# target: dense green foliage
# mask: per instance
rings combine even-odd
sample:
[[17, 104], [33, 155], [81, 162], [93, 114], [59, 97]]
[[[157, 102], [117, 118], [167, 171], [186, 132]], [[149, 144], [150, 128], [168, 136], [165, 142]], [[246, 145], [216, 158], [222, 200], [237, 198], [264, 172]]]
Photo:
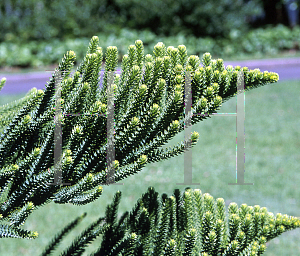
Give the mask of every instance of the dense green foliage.
[[34, 0], [23, 0], [19, 1], [9, 0], [0, 2], [0, 21], [1, 25], [0, 36], [0, 41], [7, 39], [35, 40], [55, 38], [65, 38], [90, 37], [97, 33], [115, 30], [125, 27], [136, 29], [142, 29], [149, 28], [153, 33], [160, 34], [173, 35], [179, 32], [191, 33], [197, 36], [228, 36], [231, 30], [238, 29], [244, 32], [248, 25], [244, 17], [261, 13], [262, 9], [258, 0], [245, 1], [241, 0], [236, 1], [220, 0], [209, 1], [201, 0], [178, 0], [174, 1], [146, 0], [141, 1], [133, 0], [120, 0], [110, 1], [106, 0], [96, 1], [89, 0], [85, 1], [73, 0], [58, 1]]
[[[118, 59], [118, 47], [111, 46], [107, 48], [105, 59], [105, 73], [101, 90], [98, 86], [103, 54], [98, 37], [92, 37], [86, 56], [73, 75], [71, 71], [75, 58], [75, 53], [71, 50], [65, 55], [57, 70], [63, 72], [61, 96], [62, 112], [88, 114], [93, 116], [62, 117], [64, 140], [63, 139], [62, 175], [64, 182], [72, 182], [69, 186], [49, 185], [55, 174], [53, 154], [55, 99], [55, 73], [44, 90], [32, 89], [24, 98], [1, 107], [0, 136], [0, 216], [1, 220], [0, 237], [37, 238], [37, 233], [20, 228], [34, 209], [52, 201], [59, 204], [71, 203], [75, 205], [83, 205], [94, 201], [102, 194], [103, 186], [111, 184], [106, 158], [107, 138], [106, 124], [107, 116], [97, 114], [110, 112], [106, 92], [110, 83], [109, 75], [116, 70]], [[112, 87], [115, 94], [115, 144], [114, 181], [117, 182], [140, 171], [147, 162], [157, 162], [183, 153], [185, 149], [194, 146], [200, 135], [196, 132], [192, 133], [191, 137], [172, 147], [162, 148], [171, 138], [184, 129], [185, 124], [184, 107], [184, 91], [186, 72], [191, 72], [192, 102], [192, 114], [212, 113], [217, 111], [223, 102], [236, 95], [237, 78], [240, 71], [244, 71], [245, 91], [278, 81], [279, 77], [276, 73], [229, 66], [225, 67], [222, 59], [213, 60], [208, 52], [204, 54], [201, 61], [197, 55], [188, 56], [184, 45], [166, 47], [163, 43], [157, 43], [154, 48], [153, 55], [145, 54], [142, 40], [138, 40], [128, 47], [128, 53], [122, 57], [122, 73], [113, 75]], [[163, 194], [161, 203], [152, 187], [141, 199], [130, 214], [126, 213], [118, 221], [116, 215], [121, 193], [116, 194], [114, 201], [107, 209], [105, 217], [97, 220], [67, 249], [64, 255], [81, 255], [86, 244], [101, 234], [103, 241], [96, 255], [162, 255], [192, 255], [200, 252], [204, 255], [239, 255], [260, 255], [265, 249], [265, 243], [283, 232], [300, 226], [299, 220], [293, 217], [277, 215], [276, 219], [258, 206], [252, 207], [242, 205], [240, 209], [234, 204], [229, 205], [229, 216], [226, 220], [224, 199], [215, 200], [207, 194], [202, 195], [200, 190], [187, 190], [182, 198], [178, 190], [169, 198]], [[83, 215], [67, 226], [46, 250], [46, 254], [56, 246], [57, 242], [82, 219]], [[205, 120], [206, 116], [193, 115], [191, 119], [192, 124]], [[1, 79], [0, 89], [5, 85], [5, 79]], [[196, 208], [198, 214], [192, 214]]]
[[[279, 214], [275, 217], [273, 213], [268, 212], [266, 208], [255, 205], [254, 207], [243, 204], [239, 207], [236, 203], [230, 203], [226, 212], [225, 207], [225, 202], [223, 198], [214, 199], [209, 193], [202, 194], [201, 190], [187, 188], [182, 195], [177, 188], [172, 196], [168, 197], [167, 194], [162, 194], [160, 199], [154, 188], [150, 187], [146, 193], [142, 195], [130, 213], [126, 211], [118, 220], [117, 212], [122, 192], [117, 192], [111, 205], [107, 205], [106, 214], [93, 223], [77, 237], [69, 247], [64, 250], [61, 255], [81, 255], [89, 244], [99, 236], [103, 235], [98, 250], [89, 255], [117, 255], [140, 256], [163, 255], [174, 256], [189, 255], [214, 256], [261, 255], [266, 249], [266, 243], [284, 232], [300, 227], [300, 219], [286, 215]], [[58, 244], [66, 234], [72, 230], [85, 215], [84, 214], [66, 226], [47, 247], [43, 255], [48, 255]]]
[[[180, 45], [176, 48], [159, 43], [154, 48], [153, 55], [148, 54], [144, 57], [143, 42], [139, 40], [128, 47], [128, 55], [123, 55], [122, 68], [122, 76], [115, 75], [113, 87], [116, 94], [115, 107], [115, 148], [115, 182], [119, 181], [139, 171], [147, 162], [155, 162], [169, 158], [183, 152], [188, 141], [167, 149], [158, 149], [184, 128], [183, 98], [185, 79], [185, 71], [192, 71], [193, 109], [193, 113], [213, 113], [220, 107], [221, 103], [236, 94], [237, 75], [241, 67], [224, 67], [222, 59], [212, 60], [209, 53], [204, 54], [201, 68], [199, 57], [194, 55], [188, 57], [185, 45]], [[40, 206], [51, 199], [57, 203], [70, 203], [82, 205], [94, 200], [102, 194], [102, 188], [98, 184], [107, 184], [107, 165], [106, 160], [107, 134], [106, 127], [107, 117], [102, 115], [90, 116], [83, 115], [70, 118], [64, 115], [62, 120], [64, 139], [62, 145], [63, 152], [62, 169], [64, 180], [73, 184], [62, 188], [58, 185], [46, 185], [54, 176], [53, 142], [55, 105], [55, 73], [46, 87], [46, 91], [33, 89], [21, 100], [1, 107], [1, 122], [0, 155], [1, 173], [0, 180], [2, 204], [1, 213], [4, 218], [16, 219], [13, 214], [16, 210], [21, 221], [17, 221], [17, 226], [24, 221], [34, 206]], [[106, 90], [108, 83], [108, 72], [116, 69], [118, 54], [116, 47], [107, 47], [105, 73], [102, 90], [98, 88], [99, 77], [103, 56], [102, 48], [98, 47], [99, 37], [92, 37], [86, 57], [73, 75], [69, 72], [76, 56], [73, 51], [67, 52], [57, 70], [63, 72], [61, 98], [62, 96], [62, 113], [82, 113], [99, 114], [108, 111]], [[249, 71], [245, 66], [245, 90], [278, 81], [278, 74], [270, 72]], [[207, 116], [193, 116], [192, 124], [203, 120]], [[196, 144], [199, 134], [193, 133], [191, 139], [192, 145]], [[5, 84], [5, 79], [1, 79], [1, 87]]]
[[[151, 54], [153, 48], [157, 41], [162, 41], [169, 45], [174, 45], [185, 44], [190, 55], [202, 55], [206, 52], [210, 52], [214, 58], [222, 57], [223, 58], [255, 58], [264, 56], [270, 57], [288, 50], [299, 51], [300, 43], [300, 27], [296, 27], [292, 30], [282, 25], [277, 25], [279, 26], [253, 30], [246, 34], [242, 34], [239, 30], [233, 31], [230, 34], [228, 39], [212, 39], [211, 37], [199, 38], [191, 35], [187, 37], [180, 33], [175, 36], [171, 36], [167, 37], [163, 36], [158, 37], [153, 33], [147, 30], [141, 31], [130, 30], [126, 28], [122, 29], [117, 33], [103, 33], [99, 34], [99, 39], [103, 47], [103, 52], [109, 45], [115, 45], [118, 49], [118, 62], [120, 63], [123, 57], [127, 52], [125, 45], [130, 45], [137, 37], [143, 41], [145, 54]], [[41, 67], [51, 64], [56, 64], [60, 59], [63, 54], [71, 49], [75, 51], [78, 59], [83, 59], [86, 52], [86, 45], [90, 39], [86, 38], [77, 38], [75, 39], [67, 39], [62, 41], [57, 39], [51, 39], [39, 42], [35, 41], [27, 43], [21, 41], [17, 43], [9, 42], [4, 42], [0, 43], [0, 66]]]

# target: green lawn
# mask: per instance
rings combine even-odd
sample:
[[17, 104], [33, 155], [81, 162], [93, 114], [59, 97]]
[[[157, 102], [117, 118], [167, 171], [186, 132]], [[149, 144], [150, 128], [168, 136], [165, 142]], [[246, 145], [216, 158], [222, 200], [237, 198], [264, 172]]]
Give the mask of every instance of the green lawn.
[[[200, 188], [203, 193], [208, 192], [215, 198], [223, 197], [227, 205], [233, 201], [239, 204], [245, 203], [253, 206], [257, 204], [272, 212], [300, 216], [300, 153], [300, 112], [300, 96], [299, 91], [300, 81], [284, 81], [247, 92], [245, 104], [246, 109], [245, 128], [246, 135], [245, 164], [245, 182], [255, 184], [251, 186], [231, 186], [227, 184], [235, 182], [236, 156], [236, 126], [235, 117], [216, 116], [192, 126], [192, 130], [198, 131], [200, 135], [199, 141], [193, 149], [193, 181], [202, 184], [190, 186], [194, 188]], [[187, 186], [175, 184], [184, 182], [184, 154], [159, 163], [149, 164], [138, 174], [123, 180], [124, 185], [113, 185], [104, 188], [103, 194], [97, 201], [81, 207], [70, 205], [57, 205], [53, 203], [44, 206], [33, 212], [26, 222], [24, 228], [38, 231], [39, 237], [35, 240], [1, 239], [0, 255], [6, 256], [17, 255], [39, 255], [52, 237], [74, 218], [86, 211], [88, 215], [80, 225], [70, 234], [66, 238], [59, 250], [69, 245], [72, 239], [93, 221], [104, 214], [106, 205], [111, 202], [114, 194], [117, 190], [121, 190], [123, 194], [120, 206], [120, 212], [131, 209], [142, 193], [146, 192], [148, 186], [154, 186], [159, 193], [167, 192], [170, 196], [175, 188], [183, 189]], [[265, 256], [278, 255], [298, 256], [300, 249], [300, 229], [284, 233], [269, 243]], [[222, 106], [220, 112], [236, 112], [235, 99], [231, 99]], [[183, 131], [175, 137], [168, 145], [173, 145], [184, 138]], [[87, 251], [86, 255], [95, 250], [100, 240], [96, 239]], [[0, 104], [13, 100], [13, 98], [3, 97], [0, 92]], [[23, 94], [15, 97], [16, 99], [20, 98]]]

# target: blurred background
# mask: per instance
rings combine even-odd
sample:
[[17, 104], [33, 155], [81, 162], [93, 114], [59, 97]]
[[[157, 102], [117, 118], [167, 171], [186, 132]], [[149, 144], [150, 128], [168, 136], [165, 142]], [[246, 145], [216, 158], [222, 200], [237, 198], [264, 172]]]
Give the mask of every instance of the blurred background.
[[[7, 75], [19, 76], [30, 71], [42, 71], [54, 69], [68, 50], [75, 50], [77, 57], [77, 65], [82, 61], [92, 36], [97, 35], [104, 52], [107, 46], [118, 46], [119, 63], [127, 52], [127, 47], [138, 39], [143, 41], [145, 48], [145, 54], [152, 53], [154, 45], [158, 42], [164, 42], [166, 46], [183, 44], [187, 46], [188, 55], [195, 54], [201, 57], [203, 53], [210, 52], [214, 58], [239, 61], [256, 59], [300, 57], [299, 1], [269, 0], [100, 0], [66, 0], [62, 1], [30, 0], [1, 0], [0, 5], [0, 77]], [[193, 148], [193, 181], [201, 184], [189, 186], [201, 189], [203, 193], [210, 193], [214, 198], [223, 197], [228, 207], [230, 202], [243, 203], [254, 206], [258, 204], [272, 212], [300, 216], [300, 169], [299, 144], [300, 108], [299, 79], [286, 79], [274, 84], [255, 89], [246, 93], [246, 107], [245, 130], [246, 137], [245, 160], [245, 183], [254, 183], [254, 186], [228, 186], [236, 179], [236, 128], [235, 117], [212, 117], [193, 126], [192, 130], [200, 133], [199, 143]], [[25, 223], [24, 228], [38, 231], [39, 236], [36, 240], [1, 239], [0, 255], [40, 255], [46, 245], [66, 224], [84, 212], [88, 213], [83, 222], [69, 235], [58, 249], [60, 251], [71, 243], [78, 233], [83, 231], [91, 222], [104, 215], [106, 205], [110, 203], [116, 190], [121, 190], [123, 195], [119, 209], [120, 213], [131, 210], [141, 194], [146, 192], [147, 187], [152, 186], [160, 193], [171, 195], [175, 187], [183, 190], [186, 186], [175, 184], [184, 182], [184, 154], [158, 163], [150, 163], [139, 173], [122, 181], [124, 185], [112, 185], [104, 188], [103, 194], [98, 200], [85, 206], [61, 205], [50, 203], [33, 212]], [[284, 255], [299, 256], [300, 246], [299, 240], [300, 230], [288, 232], [269, 242], [265, 256]], [[26, 93], [19, 93], [18, 79], [10, 78], [16, 85], [10, 94], [0, 94], [0, 111], [3, 104], [20, 99]], [[220, 113], [236, 113], [235, 99], [231, 99], [220, 108]], [[172, 146], [185, 139], [182, 131], [165, 146]], [[100, 237], [91, 244], [84, 255], [96, 250]]]
[[141, 39], [144, 43], [146, 53], [151, 53], [155, 44], [159, 41], [163, 41], [167, 45], [177, 46], [184, 43], [187, 47], [189, 54], [201, 55], [206, 52], [210, 52], [214, 57], [221, 57], [225, 59], [244, 59], [289, 56], [299, 56], [300, 29], [299, 24], [299, 0], [237, 0], [233, 1], [225, 0], [125, 0], [66, 0], [62, 1], [30, 0], [3, 0], [0, 4], [0, 72], [16, 71], [21, 68], [27, 68], [44, 70], [45, 65], [57, 65], [65, 52], [71, 49], [76, 52], [79, 63], [86, 52], [87, 45], [91, 37], [95, 35], [99, 36], [101, 46], [105, 52], [106, 46], [113, 45], [118, 46], [120, 62], [123, 55], [127, 53], [127, 47], [137, 39]]

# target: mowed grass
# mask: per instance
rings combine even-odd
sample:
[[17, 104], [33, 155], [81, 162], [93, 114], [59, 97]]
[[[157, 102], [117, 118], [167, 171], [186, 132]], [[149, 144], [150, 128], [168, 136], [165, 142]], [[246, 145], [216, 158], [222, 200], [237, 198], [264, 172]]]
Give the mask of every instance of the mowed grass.
[[[193, 149], [192, 167], [193, 173], [193, 181], [201, 185], [191, 185], [190, 188], [200, 188], [203, 193], [210, 193], [214, 198], [223, 197], [227, 206], [230, 202], [243, 203], [253, 206], [258, 204], [262, 207], [267, 207], [270, 212], [286, 214], [300, 217], [300, 132], [299, 128], [300, 124], [300, 81], [285, 81], [269, 85], [246, 92], [245, 106], [246, 110], [245, 125], [246, 142], [245, 153], [245, 183], [254, 183], [254, 185], [228, 185], [228, 183], [234, 183], [236, 178], [236, 117], [215, 116], [193, 126], [191, 130], [199, 132], [200, 136], [198, 143]], [[161, 162], [148, 164], [141, 172], [122, 181], [125, 185], [113, 185], [104, 187], [103, 195], [96, 201], [85, 206], [61, 205], [50, 203], [34, 211], [29, 217], [24, 226], [25, 229], [38, 231], [39, 237], [35, 240], [9, 239], [1, 239], [0, 255], [40, 255], [46, 245], [65, 225], [86, 211], [88, 215], [75, 230], [67, 236], [54, 255], [58, 255], [66, 247], [70, 245], [72, 240], [90, 224], [105, 213], [106, 205], [110, 203], [117, 189], [122, 191], [122, 198], [119, 209], [120, 214], [131, 209], [142, 194], [146, 192], [148, 186], [152, 186], [160, 193], [172, 194], [175, 188], [183, 189], [189, 185], [176, 185], [184, 182], [184, 154]], [[267, 244], [268, 248], [264, 256], [280, 255], [298, 256], [300, 249], [300, 229], [284, 233]], [[236, 99], [232, 98], [222, 106], [219, 113], [236, 112]], [[100, 239], [98, 238], [91, 244], [83, 255], [88, 255], [99, 246]], [[184, 139], [184, 132], [181, 132], [170, 141], [167, 146], [171, 146]], [[0, 105], [9, 100], [17, 99], [25, 95], [18, 95], [13, 98], [3, 97], [0, 92]]]

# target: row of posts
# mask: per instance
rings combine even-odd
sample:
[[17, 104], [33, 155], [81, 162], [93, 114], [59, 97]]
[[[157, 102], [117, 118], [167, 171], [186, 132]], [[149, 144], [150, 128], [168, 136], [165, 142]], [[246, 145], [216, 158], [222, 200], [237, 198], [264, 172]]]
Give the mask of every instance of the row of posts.
[[[236, 116], [236, 183], [228, 183], [228, 185], [253, 185], [253, 183], [244, 183], [245, 161], [245, 101], [244, 72], [239, 70], [237, 80], [237, 90], [236, 113], [205, 113], [207, 114], [194, 113], [193, 115], [199, 115], [206, 116], [210, 115], [223, 116]], [[62, 129], [61, 125], [62, 115], [74, 116], [89, 115], [91, 114], [70, 114], [62, 113], [61, 104], [61, 90], [62, 72], [58, 71], [55, 71], [55, 115], [54, 119], [55, 124], [54, 135], [54, 166], [55, 174], [53, 183], [47, 183], [50, 185], [71, 185], [71, 183], [62, 183]], [[177, 185], [200, 185], [200, 183], [193, 183], [192, 178], [192, 150], [188, 150], [191, 146], [192, 120], [192, 104], [191, 71], [186, 71], [185, 78], [185, 97], [184, 104], [185, 114], [184, 133], [185, 139], [184, 162], [184, 183], [177, 183]], [[107, 184], [123, 185], [125, 183], [115, 183], [114, 173], [115, 174], [114, 164], [115, 158], [114, 133], [114, 93], [113, 89], [114, 73], [113, 71], [108, 71], [107, 88], [107, 114], [103, 113], [99, 113], [98, 115], [107, 116]]]

